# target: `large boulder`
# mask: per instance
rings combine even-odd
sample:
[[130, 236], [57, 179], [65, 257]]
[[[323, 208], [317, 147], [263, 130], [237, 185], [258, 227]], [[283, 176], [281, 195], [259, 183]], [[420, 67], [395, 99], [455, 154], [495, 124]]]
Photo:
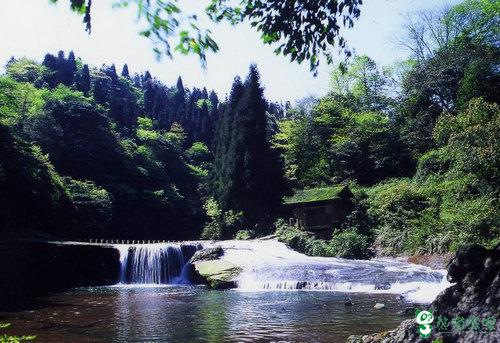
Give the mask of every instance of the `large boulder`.
[[235, 281], [236, 277], [242, 272], [242, 268], [230, 262], [223, 260], [211, 260], [209, 261], [199, 261], [193, 263], [194, 271], [199, 278], [198, 279], [202, 281], [213, 289], [224, 289], [235, 288], [237, 285]]
[[228, 289], [237, 287], [236, 280], [237, 276], [241, 273], [242, 268], [228, 261], [219, 259], [224, 255], [224, 250], [219, 246], [207, 248], [197, 251], [190, 260], [190, 278], [193, 282], [207, 285], [213, 289]]
[[198, 250], [193, 256], [190, 261], [192, 263], [203, 261], [217, 260], [218, 259], [224, 255], [224, 251], [221, 246], [216, 246], [216, 247], [201, 249], [203, 250]]
[[[471, 245], [461, 248], [447, 266], [449, 282], [457, 283], [442, 292], [429, 307], [434, 317], [430, 339], [420, 337], [414, 319], [406, 320], [395, 330], [377, 334], [362, 336], [349, 336], [348, 343], [397, 343], [438, 341], [444, 343], [464, 343], [468, 342], [483, 343], [492, 343], [497, 342], [500, 335], [500, 244], [489, 250], [477, 245]], [[455, 319], [455, 327], [451, 321]]]

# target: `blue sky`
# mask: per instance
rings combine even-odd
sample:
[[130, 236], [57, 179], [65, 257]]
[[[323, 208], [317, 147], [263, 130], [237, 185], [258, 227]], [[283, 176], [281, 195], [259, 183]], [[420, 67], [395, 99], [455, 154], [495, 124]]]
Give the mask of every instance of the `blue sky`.
[[[24, 0], [20, 1], [5, 1], [0, 12], [0, 63], [2, 67], [11, 56], [32, 58], [41, 61], [46, 52], [56, 53], [60, 50], [73, 51], [87, 63], [96, 66], [115, 63], [119, 71], [125, 62], [133, 73], [148, 70], [155, 76], [168, 84], [173, 84], [180, 74], [186, 85], [214, 89], [223, 97], [228, 91], [235, 75], [245, 76], [250, 62], [257, 62], [261, 73], [266, 95], [271, 100], [295, 100], [308, 95], [323, 95], [328, 88], [330, 67], [323, 63], [316, 78], [312, 76], [306, 63], [301, 66], [290, 62], [282, 56], [274, 56], [273, 46], [264, 46], [260, 41], [259, 36], [247, 23], [233, 27], [225, 24], [213, 25], [212, 30], [220, 48], [219, 53], [208, 56], [208, 69], [203, 71], [196, 57], [175, 55], [173, 60], [165, 58], [160, 61], [156, 60], [148, 40], [138, 35], [141, 25], [137, 23], [132, 9], [112, 10], [110, 1], [93, 1], [93, 30], [91, 36], [86, 33], [80, 18], [69, 10], [69, 0], [59, 0], [59, 4], [51, 5], [48, 0]], [[407, 56], [407, 52], [391, 43], [391, 37], [401, 33], [401, 26], [407, 14], [423, 8], [441, 7], [446, 4], [456, 4], [459, 0], [366, 0], [361, 9], [361, 16], [353, 29], [344, 31], [350, 47], [354, 48], [357, 54], [366, 54], [381, 64], [388, 65]], [[184, 0], [190, 6], [195, 6], [203, 0]]]

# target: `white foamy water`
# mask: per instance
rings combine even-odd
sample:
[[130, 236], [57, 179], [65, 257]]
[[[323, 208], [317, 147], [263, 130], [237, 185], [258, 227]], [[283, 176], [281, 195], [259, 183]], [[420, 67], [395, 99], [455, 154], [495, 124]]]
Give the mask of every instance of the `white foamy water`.
[[402, 294], [408, 301], [420, 303], [428, 303], [433, 301], [439, 293], [450, 285], [446, 278], [446, 270], [433, 270], [424, 266], [389, 259], [377, 260], [350, 260], [337, 258], [315, 257], [309, 257], [294, 251], [277, 241], [225, 241], [217, 243], [225, 249], [225, 254], [222, 258], [243, 267], [243, 272], [237, 280], [239, 289], [243, 291], [298, 290]]
[[[243, 271], [236, 281], [240, 291], [267, 291], [292, 290], [379, 293], [400, 294], [409, 301], [417, 303], [428, 303], [433, 301], [439, 293], [451, 284], [446, 281], [446, 270], [433, 270], [427, 267], [390, 259], [370, 260], [351, 260], [336, 258], [310, 257], [289, 249], [282, 243], [272, 240], [258, 240], [242, 241], [231, 240], [218, 242], [202, 241], [171, 243], [139, 244], [125, 244], [105, 245], [119, 250], [120, 256], [120, 285], [154, 285], [188, 283], [187, 264], [192, 255], [201, 248], [220, 246], [224, 249], [223, 259], [242, 267]], [[69, 242], [65, 244], [82, 244]]]

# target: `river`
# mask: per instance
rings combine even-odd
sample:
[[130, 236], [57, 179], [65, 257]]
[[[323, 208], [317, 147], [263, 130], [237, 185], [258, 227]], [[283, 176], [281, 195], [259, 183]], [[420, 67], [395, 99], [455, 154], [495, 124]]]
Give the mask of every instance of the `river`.
[[[175, 244], [116, 245], [109, 247], [120, 250], [121, 273], [118, 285], [103, 287], [79, 288], [41, 298], [37, 308], [15, 313], [0, 313], [0, 321], [13, 324], [5, 332], [13, 334], [36, 334], [39, 342], [310, 342], [344, 342], [350, 334], [366, 334], [395, 328], [405, 317], [397, 313], [413, 302], [430, 302], [447, 284], [444, 271], [433, 271], [428, 268], [394, 260], [380, 260], [362, 261], [327, 258], [308, 257], [290, 250], [280, 243], [272, 241], [226, 241], [222, 242], [187, 242]], [[212, 291], [203, 286], [191, 285], [184, 272], [186, 263], [197, 249], [221, 244], [225, 251], [223, 258], [242, 267], [243, 271], [237, 281], [238, 289], [224, 291]], [[381, 311], [373, 308], [375, 303], [383, 303], [387, 307]], [[347, 296], [352, 300], [354, 306], [344, 306]]]

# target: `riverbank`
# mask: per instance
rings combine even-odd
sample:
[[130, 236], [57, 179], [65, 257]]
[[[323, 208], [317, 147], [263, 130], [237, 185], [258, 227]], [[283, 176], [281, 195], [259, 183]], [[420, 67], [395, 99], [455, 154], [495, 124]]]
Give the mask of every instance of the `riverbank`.
[[[449, 282], [456, 283], [443, 291], [428, 307], [434, 317], [430, 339], [445, 343], [497, 343], [500, 331], [500, 244], [493, 249], [488, 249], [475, 245], [467, 246], [460, 249], [450, 262], [447, 269]], [[414, 319], [402, 322], [399, 327], [391, 331], [364, 336], [350, 336], [348, 343], [386, 343], [419, 342], [424, 341], [418, 334], [417, 327]]]

